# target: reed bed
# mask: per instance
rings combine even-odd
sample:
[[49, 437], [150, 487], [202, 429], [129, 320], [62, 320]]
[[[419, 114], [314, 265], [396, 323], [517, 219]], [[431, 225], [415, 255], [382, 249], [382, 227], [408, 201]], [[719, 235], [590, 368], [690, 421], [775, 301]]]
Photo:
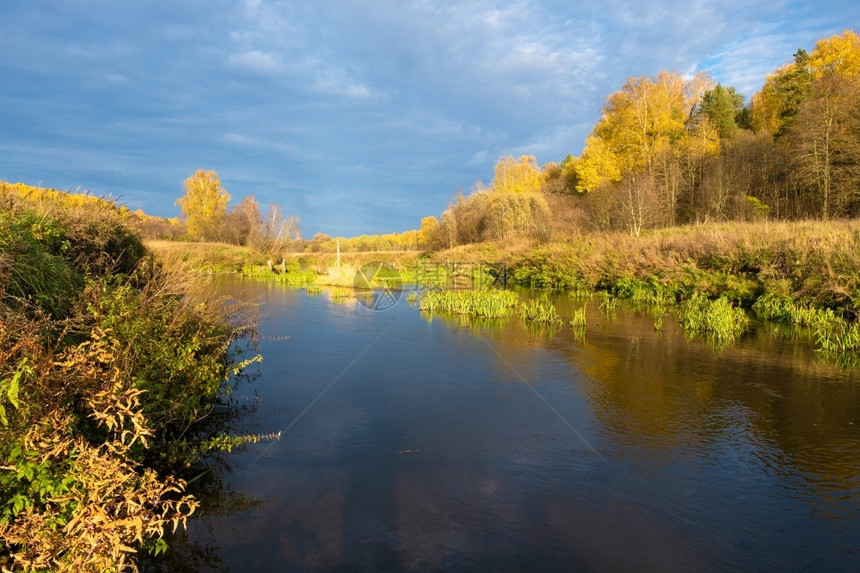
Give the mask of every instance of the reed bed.
[[701, 333], [718, 340], [733, 340], [744, 333], [749, 323], [749, 320], [742, 308], [735, 307], [724, 297], [715, 300], [711, 300], [701, 294], [695, 294], [692, 298], [681, 305], [681, 324], [686, 331]]
[[816, 338], [819, 348], [819, 352], [824, 356], [834, 360], [843, 366], [849, 366], [855, 368], [860, 366], [860, 323], [847, 324], [843, 323], [831, 328], [826, 325], [819, 326], [816, 330]]
[[484, 318], [503, 318], [512, 315], [518, 301], [518, 295], [511, 291], [498, 290], [476, 291], [449, 291], [430, 291], [423, 294], [417, 299], [419, 309], [424, 311], [437, 312], [441, 311], [467, 315], [472, 315]]
[[457, 257], [461, 260], [482, 259], [508, 262], [509, 275], [521, 285], [568, 290], [612, 291], [626, 290], [625, 279], [639, 281], [637, 288], [651, 293], [630, 292], [630, 296], [689, 299], [695, 291], [716, 299], [723, 296], [736, 303], [750, 305], [767, 292], [785, 292], [795, 302], [817, 308], [829, 308], [848, 317], [857, 316], [860, 297], [860, 220], [714, 224], [679, 227], [650, 232], [640, 237], [616, 233], [589, 233], [543, 244], [523, 243], [469, 245], [435, 254], [433, 259], [442, 260]]
[[526, 321], [531, 323], [554, 324], [560, 324], [563, 322], [552, 302], [548, 298], [546, 293], [539, 298], [530, 300], [522, 303], [519, 308], [519, 315]]

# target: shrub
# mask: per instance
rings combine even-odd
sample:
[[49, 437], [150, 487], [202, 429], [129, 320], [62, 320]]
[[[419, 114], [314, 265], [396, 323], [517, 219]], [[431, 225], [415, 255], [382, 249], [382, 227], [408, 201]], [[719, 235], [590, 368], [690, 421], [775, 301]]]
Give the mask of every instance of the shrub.
[[186, 449], [188, 436], [200, 442], [212, 437], [200, 425], [234, 383], [232, 377], [248, 363], [231, 343], [252, 331], [243, 310], [192, 294], [186, 281], [148, 258], [114, 206], [97, 201], [81, 206], [0, 194], [0, 376], [0, 566], [3, 570], [118, 571], [133, 568], [135, 551], [144, 548], [162, 552], [166, 528], [182, 524], [198, 505], [186, 492], [181, 469], [194, 454]]

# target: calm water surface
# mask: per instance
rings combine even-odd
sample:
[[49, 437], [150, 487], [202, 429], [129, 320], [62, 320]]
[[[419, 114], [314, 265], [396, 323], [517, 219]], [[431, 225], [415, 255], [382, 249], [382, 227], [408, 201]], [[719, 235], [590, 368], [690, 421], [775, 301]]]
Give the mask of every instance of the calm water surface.
[[[257, 444], [226, 458], [232, 470], [221, 477], [232, 501], [189, 523], [183, 567], [188, 570], [312, 571], [789, 571], [860, 570], [860, 375], [819, 361], [809, 346], [774, 337], [765, 325], [721, 353], [698, 340], [688, 340], [667, 315], [661, 334], [646, 313], [627, 310], [610, 320], [600, 314], [595, 301], [587, 303], [588, 328], [582, 340], [566, 327], [553, 334], [527, 330], [517, 317], [494, 325], [421, 314], [402, 300], [388, 311], [370, 311], [355, 301], [232, 278], [219, 282], [225, 294], [258, 302], [263, 310], [260, 378], [239, 391], [257, 409], [246, 417], [246, 432], [283, 432], [281, 440]], [[567, 317], [583, 303], [559, 297], [557, 307]]]

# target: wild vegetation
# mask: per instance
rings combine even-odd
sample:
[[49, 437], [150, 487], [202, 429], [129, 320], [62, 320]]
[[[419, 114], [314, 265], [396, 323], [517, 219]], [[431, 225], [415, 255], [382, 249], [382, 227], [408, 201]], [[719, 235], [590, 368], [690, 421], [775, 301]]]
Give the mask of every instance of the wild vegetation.
[[162, 265], [147, 252], [124, 211], [101, 199], [5, 185], [0, 191], [0, 487], [0, 566], [5, 571], [123, 571], [134, 567], [136, 551], [165, 552], [164, 534], [182, 525], [200, 504], [185, 488], [199, 454], [234, 440], [214, 434], [201, 423], [219, 407], [241, 369], [256, 357], [244, 361], [236, 340], [253, 332], [246, 310], [195, 294], [187, 276]]
[[516, 307], [519, 298], [513, 291], [495, 290], [477, 291], [473, 290], [459, 291], [443, 290], [445, 291], [429, 291], [423, 294], [417, 299], [420, 310], [432, 312], [441, 311], [459, 314], [472, 315], [484, 318], [503, 318], [511, 315]]
[[534, 323], [542, 323], [552, 325], [559, 325], [563, 322], [554, 305], [544, 293], [541, 297], [526, 301], [521, 304], [519, 308], [519, 313], [523, 320]]
[[743, 309], [732, 305], [724, 296], [714, 300], [697, 293], [682, 304], [680, 313], [682, 326], [689, 331], [702, 333], [721, 341], [732, 340], [744, 332], [749, 321]]

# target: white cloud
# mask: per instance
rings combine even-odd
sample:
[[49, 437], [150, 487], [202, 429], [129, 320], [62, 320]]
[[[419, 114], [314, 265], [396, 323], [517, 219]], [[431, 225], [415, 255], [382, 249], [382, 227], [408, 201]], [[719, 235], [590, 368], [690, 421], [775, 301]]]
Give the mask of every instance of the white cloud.
[[240, 53], [232, 54], [228, 57], [228, 64], [232, 66], [254, 71], [263, 72], [268, 72], [276, 69], [280, 67], [281, 61], [280, 57], [275, 54], [258, 50], [251, 50]]
[[343, 70], [333, 67], [318, 73], [311, 86], [313, 90], [321, 94], [335, 96], [339, 96], [354, 99], [369, 99], [377, 96], [369, 86], [351, 77]]

